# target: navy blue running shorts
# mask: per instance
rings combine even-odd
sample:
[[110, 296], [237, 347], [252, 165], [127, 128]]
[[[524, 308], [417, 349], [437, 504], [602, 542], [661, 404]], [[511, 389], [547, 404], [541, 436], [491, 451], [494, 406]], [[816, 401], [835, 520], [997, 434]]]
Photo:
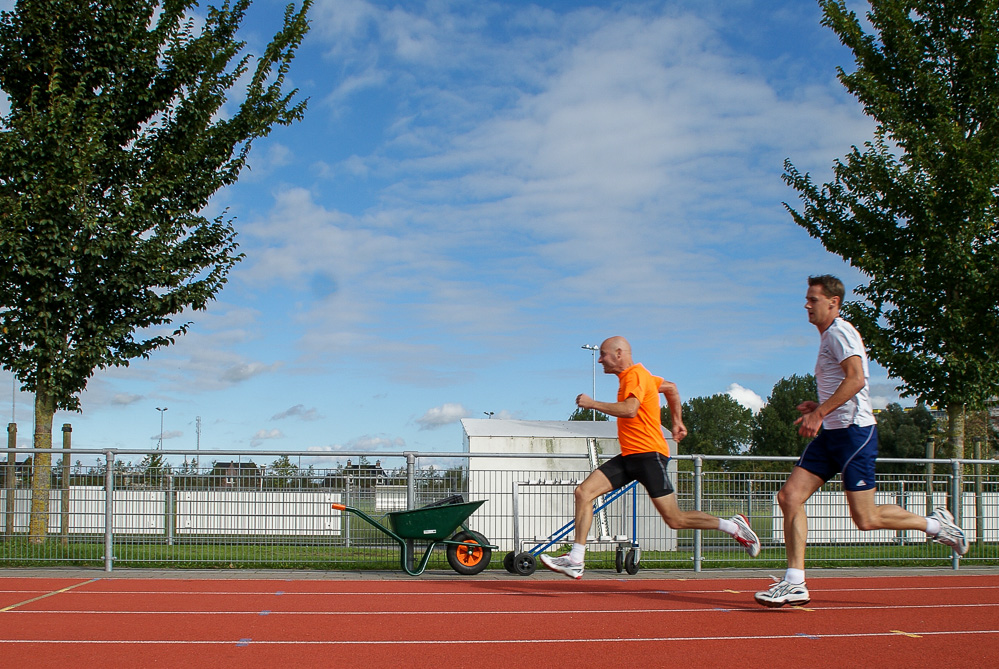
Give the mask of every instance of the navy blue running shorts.
[[674, 490], [669, 478], [667, 468], [669, 457], [657, 452], [650, 452], [625, 455], [618, 455], [607, 461], [598, 468], [608, 479], [615, 490], [619, 489], [631, 482], [637, 480], [644, 486], [651, 498], [657, 498], [672, 494]]
[[841, 473], [844, 491], [863, 491], [875, 488], [875, 461], [878, 454], [878, 438], [876, 425], [862, 427], [853, 425], [846, 428], [834, 429], [824, 429], [808, 445], [796, 464], [826, 481]]

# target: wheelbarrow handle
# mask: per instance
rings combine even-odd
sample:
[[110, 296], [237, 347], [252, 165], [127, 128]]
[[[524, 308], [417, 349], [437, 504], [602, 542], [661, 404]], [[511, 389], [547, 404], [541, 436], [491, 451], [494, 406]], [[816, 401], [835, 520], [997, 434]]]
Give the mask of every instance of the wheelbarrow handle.
[[331, 506], [332, 509], [338, 510], [342, 511], [346, 509], [346, 506], [342, 504], [336, 503], [332, 503]]

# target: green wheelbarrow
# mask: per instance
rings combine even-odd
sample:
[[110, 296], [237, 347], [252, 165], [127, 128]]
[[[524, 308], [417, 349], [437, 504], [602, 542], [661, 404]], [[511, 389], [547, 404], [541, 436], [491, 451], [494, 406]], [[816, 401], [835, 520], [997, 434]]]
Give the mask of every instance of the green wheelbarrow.
[[[488, 566], [492, 553], [498, 546], [490, 545], [484, 535], [469, 530], [463, 522], [486, 501], [439, 504], [412, 510], [392, 512], [388, 513], [390, 528], [386, 527], [359, 509], [336, 503], [332, 504], [333, 509], [357, 515], [396, 541], [401, 547], [400, 560], [402, 569], [407, 573], [414, 576], [422, 574], [426, 567], [432, 550], [439, 545], [445, 546], [448, 563], [458, 573], [464, 575], [478, 574]], [[410, 567], [413, 562], [412, 546], [414, 541], [430, 541], [416, 569]], [[464, 531], [452, 535], [460, 525]]]

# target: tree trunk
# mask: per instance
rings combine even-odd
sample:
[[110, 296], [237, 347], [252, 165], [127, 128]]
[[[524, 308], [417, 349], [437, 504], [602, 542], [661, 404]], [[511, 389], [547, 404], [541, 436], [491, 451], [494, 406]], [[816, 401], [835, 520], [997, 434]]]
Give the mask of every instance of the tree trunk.
[[948, 438], [952, 446], [953, 452], [954, 459], [964, 459], [965, 425], [965, 405], [961, 404], [948, 406]]
[[[49, 497], [51, 486], [51, 450], [40, 453], [34, 453], [32, 460], [33, 465], [31, 506], [29, 522], [29, 543], [40, 544], [46, 540], [48, 525]], [[52, 427], [55, 410], [55, 402], [52, 394], [39, 388], [35, 394], [35, 427], [33, 445], [34, 449], [52, 449]]]

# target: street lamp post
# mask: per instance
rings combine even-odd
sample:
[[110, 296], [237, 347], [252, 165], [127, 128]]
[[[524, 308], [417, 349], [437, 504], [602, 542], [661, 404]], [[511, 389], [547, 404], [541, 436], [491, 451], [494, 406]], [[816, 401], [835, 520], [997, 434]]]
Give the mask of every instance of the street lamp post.
[[490, 419], [491, 419], [495, 412], [491, 412], [482, 412]]
[[[584, 345], [580, 348], [591, 351], [591, 354], [593, 363], [592, 365], [593, 369], [592, 376], [592, 393], [591, 397], [595, 400], [595, 390], [596, 368], [596, 353], [599, 349], [599, 347], [595, 345]], [[591, 419], [595, 421], [596, 419], [596, 412], [591, 409]]]
[[160, 412], [161, 420], [161, 424], [160, 435], [159, 439], [158, 450], [162, 450], [163, 446], [164, 422], [164, 413], [168, 410], [167, 406], [162, 408], [158, 407], [155, 409]]

